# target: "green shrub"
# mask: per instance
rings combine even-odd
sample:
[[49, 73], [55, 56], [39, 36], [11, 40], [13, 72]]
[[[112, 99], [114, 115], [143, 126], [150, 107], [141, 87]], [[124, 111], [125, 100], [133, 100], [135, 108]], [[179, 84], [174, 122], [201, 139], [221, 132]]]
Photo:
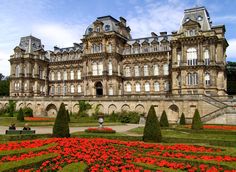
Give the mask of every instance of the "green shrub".
[[199, 130], [203, 129], [203, 123], [202, 123], [198, 109], [196, 109], [194, 115], [194, 116], [192, 120], [192, 124], [191, 128], [195, 130]]
[[24, 107], [23, 109], [23, 113], [25, 117], [33, 117], [33, 110], [32, 109], [28, 107]]
[[23, 122], [24, 120], [24, 116], [22, 108], [21, 107], [17, 115], [17, 120]]
[[140, 118], [140, 114], [137, 112], [129, 111], [131, 112], [123, 111], [120, 113], [118, 113], [118, 121], [124, 123], [138, 123]]
[[183, 112], [181, 115], [180, 121], [180, 125], [186, 125], [185, 116]]
[[109, 119], [109, 121], [112, 122], [118, 122], [118, 116], [119, 118], [118, 113], [115, 113], [114, 111], [110, 114]]
[[13, 117], [14, 113], [16, 110], [16, 101], [10, 100], [8, 101], [7, 110], [8, 114], [9, 112], [9, 117]]
[[6, 108], [2, 107], [0, 110], [0, 116], [4, 116], [7, 112]]
[[69, 128], [69, 126], [67, 114], [64, 103], [63, 102], [60, 106], [57, 116], [55, 120], [55, 122], [53, 128], [53, 136], [56, 137], [70, 137]]
[[162, 138], [160, 126], [160, 124], [156, 115], [156, 113], [154, 107], [155, 106], [151, 106], [148, 113], [146, 123], [144, 128], [143, 141], [160, 142], [161, 142]]
[[78, 117], [88, 117], [89, 116], [87, 112], [89, 110], [93, 107], [92, 106], [89, 102], [82, 100], [77, 104], [75, 104], [79, 106]]
[[160, 121], [160, 126], [163, 127], [169, 127], [169, 124], [167, 116], [165, 110], [164, 110], [161, 116]]
[[68, 122], [70, 122], [70, 114], [68, 110], [66, 110], [66, 113]]

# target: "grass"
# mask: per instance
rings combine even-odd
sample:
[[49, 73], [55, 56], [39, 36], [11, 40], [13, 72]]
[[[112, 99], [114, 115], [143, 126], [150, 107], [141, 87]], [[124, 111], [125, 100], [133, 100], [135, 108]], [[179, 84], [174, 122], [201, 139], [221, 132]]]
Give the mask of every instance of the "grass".
[[64, 168], [59, 171], [60, 172], [76, 172], [74, 171], [82, 172], [86, 171], [88, 167], [85, 163], [81, 162], [77, 163], [72, 163], [68, 165], [67, 164]]

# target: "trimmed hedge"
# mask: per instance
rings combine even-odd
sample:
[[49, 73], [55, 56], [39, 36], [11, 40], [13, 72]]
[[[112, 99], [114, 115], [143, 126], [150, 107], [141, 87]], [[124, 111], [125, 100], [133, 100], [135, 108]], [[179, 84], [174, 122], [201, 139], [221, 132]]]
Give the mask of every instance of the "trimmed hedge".
[[200, 115], [198, 109], [196, 109], [194, 115], [192, 122], [192, 124], [191, 129], [196, 130], [202, 130], [203, 128], [203, 123], [202, 123]]
[[163, 127], [169, 127], [169, 124], [166, 112], [164, 111], [166, 110], [164, 110], [161, 116], [160, 121], [160, 126]]
[[85, 130], [85, 132], [90, 133], [104, 133], [107, 134], [105, 133], [110, 134], [116, 133], [116, 131], [110, 128], [89, 128]]
[[29, 168], [33, 166], [34, 167], [38, 167], [43, 161], [51, 159], [57, 156], [58, 156], [58, 154], [52, 153], [48, 154], [47, 154], [40, 156], [31, 158], [27, 158], [23, 160], [17, 161], [13, 161], [1, 163], [0, 167], [0, 171], [3, 172], [12, 171], [16, 171], [21, 168]]
[[51, 138], [52, 136], [52, 134], [28, 134], [26, 135], [0, 135], [0, 140], [1, 142], [12, 141], [26, 140], [30, 140], [44, 138]]
[[180, 125], [186, 125], [186, 122], [184, 113], [182, 113], [181, 116], [180, 121]]
[[21, 107], [17, 115], [17, 120], [21, 122], [25, 121], [24, 120], [24, 114], [22, 109]]
[[78, 163], [72, 163], [68, 165], [67, 165], [60, 170], [59, 172], [73, 172], [77, 171], [82, 172], [86, 172], [88, 171], [88, 167], [87, 164], [83, 163], [85, 162], [80, 162]]
[[183, 172], [183, 171], [178, 169], [174, 169], [162, 167], [157, 166], [150, 164], [141, 163], [133, 162], [134, 165], [143, 167], [143, 168], [155, 171], [159, 171], [170, 172]]

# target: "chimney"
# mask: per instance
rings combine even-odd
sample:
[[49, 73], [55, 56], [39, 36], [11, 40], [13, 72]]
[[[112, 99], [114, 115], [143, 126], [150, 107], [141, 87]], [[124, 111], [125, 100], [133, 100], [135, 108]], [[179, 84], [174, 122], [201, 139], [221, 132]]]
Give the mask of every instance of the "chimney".
[[151, 32], [151, 36], [153, 37], [157, 37], [158, 36], [155, 32]]
[[160, 32], [160, 36], [166, 36], [167, 34], [167, 32]]
[[126, 25], [126, 19], [122, 17], [120, 17], [120, 21], [125, 27]]

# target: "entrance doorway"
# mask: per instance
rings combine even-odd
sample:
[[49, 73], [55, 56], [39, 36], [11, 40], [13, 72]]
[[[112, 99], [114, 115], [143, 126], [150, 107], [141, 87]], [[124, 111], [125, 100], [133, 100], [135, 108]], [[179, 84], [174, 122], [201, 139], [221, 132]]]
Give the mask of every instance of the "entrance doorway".
[[95, 85], [96, 91], [96, 96], [103, 96], [103, 86], [101, 82], [97, 82]]

